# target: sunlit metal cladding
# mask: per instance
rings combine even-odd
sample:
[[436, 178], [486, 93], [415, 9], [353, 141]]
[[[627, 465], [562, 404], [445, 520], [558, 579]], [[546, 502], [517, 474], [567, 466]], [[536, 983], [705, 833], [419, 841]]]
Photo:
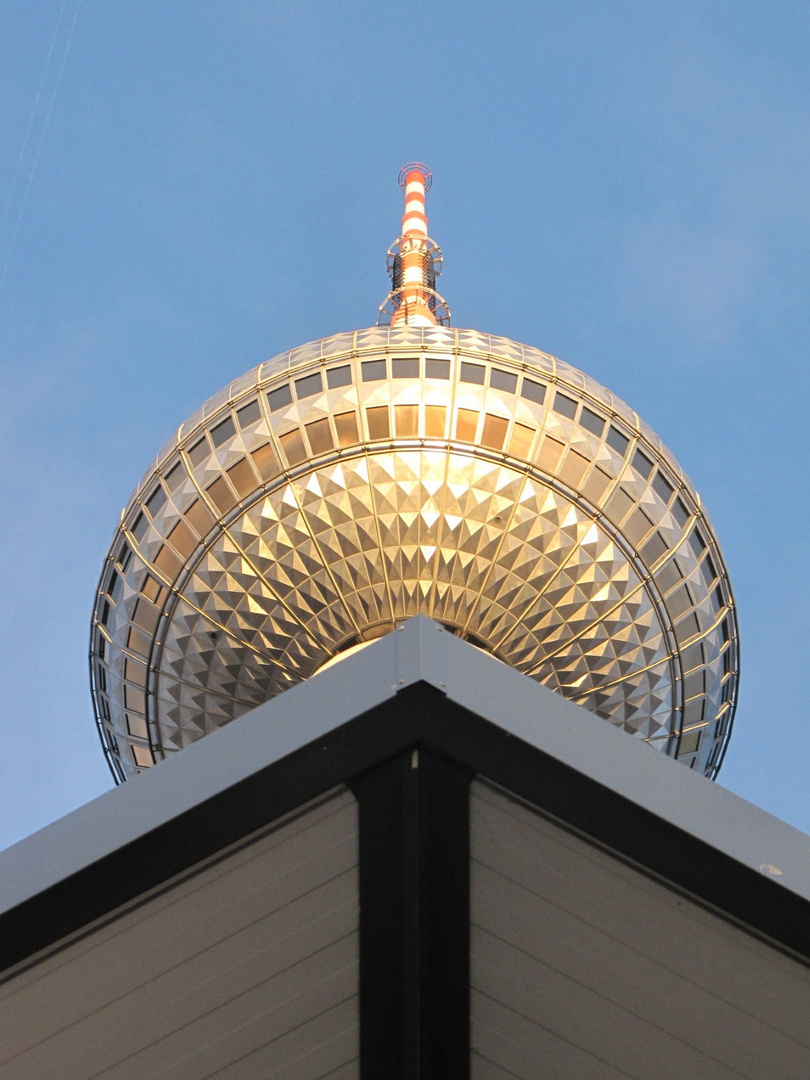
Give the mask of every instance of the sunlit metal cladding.
[[129, 500], [102, 571], [91, 630], [91, 676], [97, 723], [115, 777], [124, 780], [312, 674], [333, 656], [387, 632], [410, 615], [426, 613], [514, 667], [697, 770], [714, 777], [722, 761], [734, 715], [738, 680], [738, 632], [734, 604], [720, 550], [698, 496], [671, 455], [634, 412], [589, 377], [547, 354], [507, 339], [443, 326], [430, 302], [431, 258], [423, 207], [430, 174], [420, 165], [402, 170], [407, 199], [402, 236], [388, 258], [394, 278], [391, 324], [326, 338], [280, 355], [229, 384], [180, 427]]

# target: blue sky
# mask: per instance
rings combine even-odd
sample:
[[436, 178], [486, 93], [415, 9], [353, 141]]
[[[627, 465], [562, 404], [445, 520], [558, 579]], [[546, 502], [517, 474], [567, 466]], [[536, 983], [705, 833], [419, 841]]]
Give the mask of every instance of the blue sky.
[[381, 3], [235, 0], [3, 0], [0, 4], [0, 433], [2, 456], [0, 655], [0, 848], [105, 791], [112, 783], [94, 730], [87, 672], [89, 620], [101, 563], [128, 493], [177, 425], [225, 382], [272, 355], [313, 338], [373, 323], [387, 288], [383, 257], [401, 222], [398, 168], [410, 159], [427, 161], [436, 178], [428, 202], [430, 230], [445, 252], [442, 288], [457, 324], [524, 340], [587, 371], [632, 405], [672, 449], [704, 499], [723, 548], [739, 611], [742, 647], [741, 701], [720, 783], [809, 832], [810, 704], [800, 689], [808, 653], [807, 607], [810, 278], [810, 8], [804, 3], [647, 2], [439, 3], [410, 9]]

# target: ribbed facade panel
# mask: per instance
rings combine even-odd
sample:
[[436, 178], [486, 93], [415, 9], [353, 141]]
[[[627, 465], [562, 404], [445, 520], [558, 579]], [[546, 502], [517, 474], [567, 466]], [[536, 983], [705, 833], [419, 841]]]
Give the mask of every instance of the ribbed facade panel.
[[236, 848], [49, 955], [0, 987], [0, 1077], [4, 1080], [28, 1080], [32, 1077], [83, 1080], [92, 1076], [123, 1080], [156, 1076], [197, 1080], [210, 1077], [278, 1076], [306, 1080], [337, 1075], [347, 1080], [358, 1075], [358, 883], [357, 809], [353, 797], [343, 789]]
[[471, 863], [473, 1077], [490, 1080], [503, 1076], [613, 1080], [620, 1077], [673, 1078], [800, 1080], [810, 1075], [810, 971], [733, 925], [494, 790], [476, 782], [472, 788]]

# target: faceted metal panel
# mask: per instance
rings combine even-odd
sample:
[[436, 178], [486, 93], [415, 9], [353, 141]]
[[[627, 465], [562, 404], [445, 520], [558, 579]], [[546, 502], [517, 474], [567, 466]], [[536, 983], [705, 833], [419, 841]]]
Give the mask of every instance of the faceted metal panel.
[[722, 558], [699, 498], [671, 455], [628, 407], [582, 373], [535, 349], [474, 331], [397, 326], [337, 335], [281, 355], [240, 377], [206, 403], [164, 448], [125, 507], [101, 577], [91, 633], [92, 688], [99, 727], [115, 776], [123, 780], [305, 678], [341, 650], [389, 631], [401, 619], [426, 613], [535, 679], [712, 777], [719, 768], [734, 714], [738, 674], [738, 636], [734, 606]]

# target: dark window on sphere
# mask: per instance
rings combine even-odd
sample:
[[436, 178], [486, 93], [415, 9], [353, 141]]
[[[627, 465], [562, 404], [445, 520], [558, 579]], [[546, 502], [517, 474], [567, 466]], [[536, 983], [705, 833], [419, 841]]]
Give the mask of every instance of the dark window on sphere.
[[228, 416], [211, 430], [210, 435], [214, 447], [219, 447], [222, 445], [236, 434], [235, 424], [231, 416]]
[[570, 398], [558, 391], [555, 395], [554, 404], [554, 410], [561, 415], [571, 419], [575, 416], [577, 408], [577, 404], [576, 400]]
[[292, 402], [292, 392], [288, 383], [271, 391], [267, 395], [269, 406], [272, 413], [291, 404]]

